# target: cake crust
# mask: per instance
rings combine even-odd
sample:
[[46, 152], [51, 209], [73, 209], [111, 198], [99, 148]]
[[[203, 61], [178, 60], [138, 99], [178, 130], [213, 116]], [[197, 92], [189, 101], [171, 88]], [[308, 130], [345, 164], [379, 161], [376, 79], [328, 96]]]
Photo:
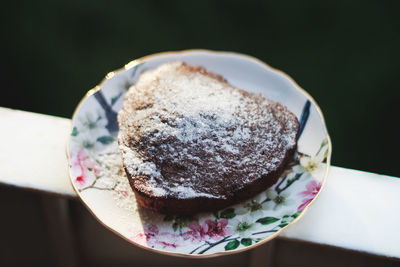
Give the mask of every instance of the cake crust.
[[181, 62], [170, 62], [142, 74], [136, 84], [130, 88], [125, 97], [123, 107], [117, 116], [120, 129], [118, 139], [126, 174], [140, 206], [156, 211], [169, 214], [186, 214], [207, 211], [218, 210], [249, 198], [265, 190], [275, 183], [293, 157], [296, 150], [299, 125], [297, 118], [286, 107], [259, 94], [254, 94], [232, 87], [222, 76], [213, 73], [199, 66], [191, 66]]

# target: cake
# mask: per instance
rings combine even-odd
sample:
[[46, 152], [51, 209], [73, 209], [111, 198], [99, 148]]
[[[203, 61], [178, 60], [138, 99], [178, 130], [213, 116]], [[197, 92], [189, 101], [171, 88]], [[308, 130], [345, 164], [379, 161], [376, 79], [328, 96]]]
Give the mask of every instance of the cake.
[[293, 157], [296, 150], [299, 125], [297, 118], [286, 107], [259, 94], [252, 93], [233, 87], [221, 76], [208, 71], [200, 66], [192, 66], [182, 62], [169, 62], [141, 74], [136, 84], [129, 89], [125, 96], [123, 106], [118, 115], [119, 130], [118, 141], [123, 160], [124, 168], [139, 205], [151, 210], [168, 214], [192, 214], [198, 212], [218, 210], [250, 198], [272, 186], [277, 180]]

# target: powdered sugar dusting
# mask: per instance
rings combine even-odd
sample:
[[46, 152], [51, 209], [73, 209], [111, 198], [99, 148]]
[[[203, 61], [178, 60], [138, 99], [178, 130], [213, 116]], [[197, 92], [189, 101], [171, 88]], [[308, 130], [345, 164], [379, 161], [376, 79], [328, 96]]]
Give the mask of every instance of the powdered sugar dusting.
[[104, 151], [96, 156], [101, 163], [102, 168], [101, 173], [102, 178], [99, 180], [106, 180], [109, 185], [107, 188], [112, 188], [113, 196], [116, 201], [118, 207], [122, 208], [132, 213], [137, 212], [138, 207], [137, 204], [136, 199], [129, 184], [126, 174], [124, 170], [121, 156], [117, 149], [111, 145], [108, 150]]
[[136, 85], [130, 88], [125, 97], [124, 106], [118, 117], [120, 126], [119, 141], [125, 166], [130, 176], [134, 178], [135, 188], [156, 196], [171, 196], [179, 198], [194, 198], [198, 197], [217, 198], [225, 198], [244, 185], [277, 169], [285, 157], [287, 151], [295, 147], [298, 128], [298, 122], [294, 115], [281, 105], [271, 101], [260, 95], [250, 94], [237, 89], [207, 73], [204, 69], [188, 66], [179, 61], [162, 65], [156, 69], [142, 74]]
[[[104, 151], [96, 156], [102, 167], [101, 174], [101, 182], [98, 183], [99, 188], [103, 188], [107, 190], [110, 190], [117, 206], [127, 212], [125, 216], [120, 217], [119, 220], [124, 221], [131, 226], [132, 224], [141, 225], [147, 221], [154, 221], [158, 219], [159, 215], [140, 207], [137, 202], [135, 195], [130, 186], [123, 166], [122, 159], [117, 147], [113, 145], [109, 145], [107, 150]], [[132, 216], [136, 214], [140, 214], [140, 216]]]
[[211, 194], [200, 192], [195, 191], [192, 187], [187, 187], [180, 185], [176, 185], [172, 187], [171, 186], [170, 191], [176, 193], [178, 197], [187, 198], [204, 197], [211, 198], [215, 198], [215, 196]]

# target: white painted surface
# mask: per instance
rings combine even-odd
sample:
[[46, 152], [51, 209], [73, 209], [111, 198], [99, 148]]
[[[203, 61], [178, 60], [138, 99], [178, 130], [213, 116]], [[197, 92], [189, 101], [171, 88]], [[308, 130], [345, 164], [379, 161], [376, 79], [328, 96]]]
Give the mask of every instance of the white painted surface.
[[69, 177], [66, 153], [66, 142], [70, 131], [71, 123], [69, 119], [3, 108], [0, 108], [0, 182], [16, 186], [40, 190], [64, 195], [75, 196]]
[[400, 179], [393, 177], [352, 170], [336, 167], [332, 167], [325, 186], [317, 199], [299, 221], [287, 229], [281, 236], [352, 249], [387, 256], [400, 257], [400, 232], [398, 228], [400, 221], [398, 206], [400, 202]]
[[[397, 206], [400, 201], [400, 178], [391, 177], [336, 167], [331, 167], [327, 182], [318, 198], [310, 207], [304, 216], [284, 232], [282, 236], [295, 239], [330, 245], [382, 255], [400, 258], [400, 232], [397, 228], [400, 224], [400, 218]], [[70, 196], [76, 196], [72, 188], [69, 177], [65, 147], [70, 130], [70, 120], [56, 117], [8, 109], [0, 107], [0, 123], [1, 127], [0, 136], [0, 182], [20, 187], [30, 188]]]

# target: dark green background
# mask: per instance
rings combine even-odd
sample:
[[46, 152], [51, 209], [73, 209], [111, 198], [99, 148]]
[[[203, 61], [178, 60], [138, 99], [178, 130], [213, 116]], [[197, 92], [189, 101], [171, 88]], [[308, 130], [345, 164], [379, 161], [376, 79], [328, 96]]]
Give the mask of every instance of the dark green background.
[[0, 106], [8, 107], [67, 117], [71, 117], [75, 107], [87, 90], [95, 86], [107, 72], [119, 68], [132, 59], [161, 51], [201, 48], [241, 52], [252, 55], [289, 74], [317, 100], [324, 113], [333, 143], [333, 165], [392, 175], [400, 176], [400, 166], [397, 155], [400, 145], [397, 129], [399, 100], [398, 83], [400, 36], [399, 1], [306, 1], [253, 1], [203, 1], [194, 1], [18, 1], [3, 3], [0, 11], [2, 31], [1, 38], [2, 65]]

